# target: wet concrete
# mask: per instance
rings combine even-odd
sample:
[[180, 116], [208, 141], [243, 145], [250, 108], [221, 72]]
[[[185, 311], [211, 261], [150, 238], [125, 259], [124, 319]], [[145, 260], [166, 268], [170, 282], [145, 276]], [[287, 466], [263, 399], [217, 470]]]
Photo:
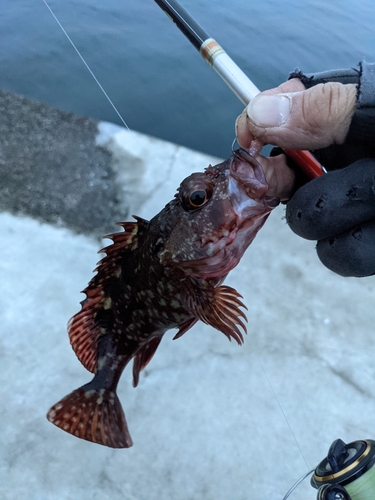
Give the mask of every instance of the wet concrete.
[[116, 180], [116, 173], [113, 167], [114, 159], [111, 152], [95, 143], [98, 122], [90, 118], [77, 116], [15, 94], [0, 91], [0, 210], [25, 215], [60, 226], [68, 227], [79, 233], [92, 234], [100, 236], [113, 230], [114, 221], [128, 216], [128, 209]]

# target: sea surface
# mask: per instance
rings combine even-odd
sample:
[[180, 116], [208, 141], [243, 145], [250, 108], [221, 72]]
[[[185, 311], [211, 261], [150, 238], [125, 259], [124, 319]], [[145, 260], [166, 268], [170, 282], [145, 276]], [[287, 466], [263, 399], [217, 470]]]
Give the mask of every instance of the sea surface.
[[[153, 0], [49, 0], [50, 6], [131, 129], [143, 132], [221, 157], [228, 156], [234, 135], [234, 120], [243, 106], [161, 10]], [[311, 72], [341, 67], [355, 66], [361, 59], [375, 61], [375, 8], [373, 0], [265, 0], [261, 1], [241, 0], [181, 0], [184, 6], [210, 35], [218, 41], [258, 87], [264, 90], [282, 82], [295, 67]], [[72, 112], [121, 124], [119, 119], [42, 0], [2, 0], [0, 12], [0, 88], [19, 93]]]

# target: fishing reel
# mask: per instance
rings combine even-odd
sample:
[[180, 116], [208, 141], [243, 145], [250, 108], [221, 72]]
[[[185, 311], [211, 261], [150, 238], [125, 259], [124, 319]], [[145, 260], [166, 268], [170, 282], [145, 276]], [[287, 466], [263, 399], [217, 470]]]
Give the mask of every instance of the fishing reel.
[[339, 485], [324, 485], [319, 489], [318, 493], [317, 500], [352, 500], [352, 496], [351, 498], [345, 489], [345, 488]]
[[312, 486], [318, 489], [317, 500], [375, 500], [375, 466], [375, 441], [371, 440], [361, 440], [346, 444], [341, 439], [337, 439], [332, 444], [325, 459], [317, 466], [311, 479]]
[[[311, 485], [318, 490], [316, 500], [375, 500], [375, 440], [359, 440], [346, 444], [341, 439], [337, 439], [332, 444], [328, 452], [327, 457], [322, 460], [313, 472], [311, 480]], [[289, 495], [302, 480], [310, 474], [308, 473], [290, 490], [284, 498], [286, 500]]]

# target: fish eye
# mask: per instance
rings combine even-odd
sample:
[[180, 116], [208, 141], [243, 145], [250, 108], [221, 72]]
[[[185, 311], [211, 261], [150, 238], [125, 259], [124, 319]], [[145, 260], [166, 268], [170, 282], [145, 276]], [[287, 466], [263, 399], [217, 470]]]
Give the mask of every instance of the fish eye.
[[191, 193], [188, 198], [188, 201], [191, 208], [198, 208], [204, 204], [207, 200], [208, 199], [207, 194], [207, 192], [203, 190], [196, 190]]
[[[205, 174], [195, 173], [184, 180], [180, 187], [178, 196], [185, 211], [190, 211], [199, 209], [209, 201], [213, 194], [214, 186], [211, 182], [207, 182]], [[204, 180], [200, 179], [204, 176]]]

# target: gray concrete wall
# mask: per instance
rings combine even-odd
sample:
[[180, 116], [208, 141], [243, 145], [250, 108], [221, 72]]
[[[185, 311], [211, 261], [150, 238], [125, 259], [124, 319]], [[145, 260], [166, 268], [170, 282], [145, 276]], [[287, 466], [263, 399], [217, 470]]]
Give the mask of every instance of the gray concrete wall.
[[[130, 368], [126, 369], [118, 388], [134, 442], [133, 449], [113, 450], [76, 439], [48, 423], [44, 415], [54, 402], [92, 377], [76, 359], [66, 335], [66, 322], [80, 307], [81, 294], [98, 259], [99, 236], [114, 229], [114, 222], [127, 219], [133, 213], [149, 219], [172, 197], [182, 178], [218, 160], [167, 142], [62, 112], [17, 96], [0, 93], [0, 235], [0, 500], [69, 499], [184, 500], [260, 500], [282, 498], [291, 485], [324, 457], [332, 441], [339, 437], [347, 441], [375, 437], [374, 277], [359, 280], [339, 278], [321, 266], [315, 254], [313, 243], [301, 240], [290, 231], [283, 220], [283, 207], [275, 210], [236, 269], [226, 281], [243, 295], [248, 309], [248, 334], [242, 347], [230, 342], [220, 333], [199, 323], [178, 341], [172, 341], [173, 331], [166, 335], [154, 359], [142, 374], [138, 389], [132, 389]], [[290, 499], [315, 499], [316, 494], [306, 480]]]

